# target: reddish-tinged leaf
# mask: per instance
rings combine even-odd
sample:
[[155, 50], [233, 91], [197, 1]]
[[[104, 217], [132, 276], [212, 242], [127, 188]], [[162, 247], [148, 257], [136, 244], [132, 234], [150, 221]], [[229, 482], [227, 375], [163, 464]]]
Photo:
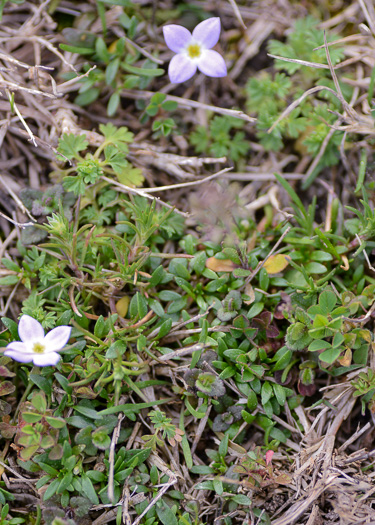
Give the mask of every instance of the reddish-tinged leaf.
[[286, 485], [292, 482], [292, 478], [289, 474], [285, 473], [281, 473], [275, 477], [273, 481], [278, 484], [282, 485]]
[[30, 446], [21, 450], [20, 455], [21, 459], [25, 461], [29, 460], [35, 453], [38, 450], [39, 446], [40, 445], [32, 445], [34, 446]]
[[14, 377], [16, 374], [10, 371], [6, 366], [2, 365], [0, 365], [0, 377]]
[[16, 427], [11, 425], [8, 423], [3, 422], [1, 423], [0, 424], [0, 432], [1, 436], [5, 439], [11, 439], [14, 435], [16, 431]]
[[278, 337], [279, 333], [280, 333], [278, 328], [274, 325], [271, 325], [267, 327], [266, 332], [267, 337], [271, 338], [275, 338]]
[[0, 415], [5, 415], [3, 416], [10, 414], [12, 410], [12, 406], [8, 403], [2, 400], [0, 400]]
[[14, 392], [15, 390], [15, 385], [12, 383], [8, 381], [3, 381], [5, 382], [0, 383], [0, 396], [8, 395], [9, 394]]
[[266, 463], [266, 465], [269, 465], [271, 463], [273, 455], [274, 455], [274, 451], [270, 450], [269, 449], [266, 453], [265, 457]]
[[79, 397], [89, 399], [95, 399], [97, 396], [97, 394], [93, 391], [91, 387], [83, 386], [84, 387], [79, 387], [75, 389], [75, 394], [79, 395]]
[[311, 396], [315, 394], [317, 387], [315, 384], [306, 385], [304, 384], [300, 381], [298, 381], [298, 390], [301, 395], [306, 396]]
[[51, 460], [58, 460], [62, 458], [63, 454], [63, 449], [62, 445], [58, 444], [57, 443], [50, 451], [48, 457]]

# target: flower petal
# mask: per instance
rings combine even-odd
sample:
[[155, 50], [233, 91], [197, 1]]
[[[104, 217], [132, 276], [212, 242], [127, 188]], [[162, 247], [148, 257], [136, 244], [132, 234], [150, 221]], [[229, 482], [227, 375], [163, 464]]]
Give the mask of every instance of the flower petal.
[[32, 358], [34, 365], [39, 366], [53, 366], [57, 364], [61, 357], [59, 353], [53, 352], [49, 352], [51, 353], [41, 354], [34, 354], [33, 359]]
[[4, 355], [11, 358], [16, 361], [24, 363], [27, 363], [32, 361], [33, 357], [30, 353], [24, 354], [26, 353], [19, 352], [15, 350], [4, 350]]
[[30, 343], [34, 341], [38, 341], [43, 340], [44, 336], [44, 330], [41, 324], [35, 319], [27, 315], [23, 315], [20, 320], [18, 328], [18, 332], [21, 339], [24, 343]]
[[189, 30], [182, 26], [174, 24], [163, 26], [163, 33], [167, 47], [176, 53], [183, 51], [192, 39], [192, 36]]
[[221, 27], [220, 18], [216, 17], [212, 17], [198, 24], [193, 31], [193, 38], [198, 42], [204, 46], [205, 48], [209, 49], [216, 45], [219, 39]]
[[197, 66], [193, 61], [186, 56], [181, 54], [176, 54], [172, 59], [169, 65], [168, 74], [172, 83], [180, 83], [185, 81], [191, 78], [196, 72]]
[[6, 349], [9, 350], [25, 354], [32, 354], [34, 353], [31, 348], [31, 346], [25, 343], [17, 341], [13, 342], [12, 342], [7, 345]]
[[69, 340], [72, 328], [67, 326], [59, 326], [50, 331], [44, 338], [44, 344], [46, 348], [46, 353], [55, 351], [60, 350], [64, 347]]
[[225, 77], [227, 74], [227, 70], [225, 62], [222, 56], [218, 52], [211, 50], [205, 50], [202, 55], [197, 64], [199, 70], [203, 73], [208, 76], [217, 78], [221, 77]]

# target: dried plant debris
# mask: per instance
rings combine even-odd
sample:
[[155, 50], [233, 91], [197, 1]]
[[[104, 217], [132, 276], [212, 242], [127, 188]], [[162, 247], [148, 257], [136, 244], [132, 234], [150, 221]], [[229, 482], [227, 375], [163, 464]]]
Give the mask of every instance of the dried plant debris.
[[375, 98], [375, 10], [371, 0], [346, 2], [205, 0], [183, 3], [173, 0], [40, 1], [3, 0], [0, 4], [0, 347], [0, 523], [63, 525], [212, 525], [364, 524], [374, 522], [375, 300], [374, 256], [375, 244], [374, 122]]

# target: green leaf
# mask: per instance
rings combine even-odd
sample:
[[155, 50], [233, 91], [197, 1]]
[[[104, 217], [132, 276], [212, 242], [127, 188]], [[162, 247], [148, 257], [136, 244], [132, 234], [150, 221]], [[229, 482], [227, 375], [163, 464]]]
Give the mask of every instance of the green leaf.
[[92, 54], [94, 50], [91, 48], [87, 48], [75, 46], [71, 46], [63, 43], [60, 43], [60, 49], [73, 53], [75, 53], [83, 55], [88, 55]]
[[46, 501], [54, 495], [58, 489], [58, 488], [60, 484], [60, 479], [55, 479], [47, 488], [47, 489], [44, 494], [43, 499], [45, 501]]
[[170, 301], [175, 301], [179, 299], [181, 299], [181, 295], [179, 293], [169, 290], [162, 290], [158, 295], [160, 300], [169, 302]]
[[53, 477], [58, 477], [59, 473], [60, 472], [51, 466], [43, 462], [38, 462], [38, 465], [48, 474]]
[[145, 297], [138, 292], [136, 292], [136, 293], [132, 298], [129, 307], [129, 312], [131, 317], [133, 318], [137, 318], [141, 319], [147, 315], [148, 309], [147, 301], [146, 301]]
[[80, 195], [84, 195], [86, 192], [86, 185], [84, 181], [82, 176], [65, 176], [63, 179], [63, 185], [64, 189], [68, 192], [73, 192], [76, 196]]
[[338, 358], [340, 354], [343, 350], [343, 348], [332, 348], [328, 350], [319, 355], [319, 359], [324, 362], [330, 364], [331, 364]]
[[133, 66], [130, 65], [123, 62], [122, 63], [122, 68], [126, 71], [133, 74], [146, 77], [155, 77], [163, 75], [165, 73], [164, 69], [158, 68], [149, 69], [151, 68], [141, 68]]
[[325, 350], [329, 348], [331, 348], [332, 345], [328, 342], [324, 340], [319, 339], [315, 339], [317, 340], [312, 341], [308, 348], [309, 351], [316, 351]]
[[322, 274], [327, 272], [327, 267], [317, 262], [310, 262], [305, 265], [305, 268], [308, 274]]
[[46, 420], [49, 425], [53, 428], [59, 429], [63, 428], [66, 424], [66, 423], [65, 419], [61, 418], [52, 417], [50, 416], [46, 416]]
[[35, 409], [39, 412], [43, 414], [44, 414], [47, 408], [47, 404], [46, 399], [44, 393], [38, 393], [33, 396], [33, 397], [31, 401], [32, 404]]
[[88, 142], [85, 135], [80, 135], [68, 134], [64, 133], [62, 137], [59, 141], [58, 151], [62, 153], [66, 158], [71, 159], [77, 157], [79, 152], [85, 150], [88, 146]]
[[157, 339], [160, 339], [167, 335], [170, 331], [172, 326], [172, 319], [170, 318], [166, 320], [165, 320], [161, 326], [159, 332], [157, 336]]
[[218, 452], [222, 458], [225, 458], [228, 452], [228, 448], [229, 438], [227, 434], [226, 434], [221, 441], [219, 447]]
[[285, 369], [287, 365], [288, 365], [290, 361], [292, 356], [292, 352], [291, 350], [286, 348], [287, 347], [282, 347], [286, 350], [282, 353], [280, 352], [281, 348], [275, 355], [275, 359], [277, 356], [277, 360], [275, 364], [272, 369], [273, 372], [276, 371]]
[[4, 325], [9, 331], [11, 335], [14, 340], [19, 340], [18, 331], [18, 324], [14, 321], [13, 320], [6, 317], [1, 317], [1, 320]]
[[111, 85], [115, 78], [117, 74], [120, 62], [120, 58], [115, 58], [114, 60], [109, 63], [106, 69], [105, 76], [106, 83], [108, 86]]
[[326, 315], [330, 313], [334, 308], [336, 304], [337, 300], [336, 294], [332, 291], [328, 290], [325, 290], [320, 294], [319, 299], [319, 305], [321, 309], [321, 313]]
[[177, 519], [175, 515], [165, 502], [161, 499], [160, 503], [157, 503], [156, 508], [156, 512], [158, 517], [160, 521], [163, 525], [178, 525], [178, 523]]
[[127, 143], [132, 143], [133, 141], [134, 134], [128, 130], [125, 126], [118, 128], [111, 123], [106, 124], [100, 124], [99, 127], [100, 131], [104, 136], [107, 143], [111, 143], [117, 145], [120, 143], [126, 144]]
[[5, 257], [4, 256], [1, 260], [3, 266], [9, 270], [17, 272], [20, 272], [21, 270], [19, 266], [14, 262], [12, 260]]
[[104, 334], [105, 329], [106, 325], [104, 318], [102, 315], [100, 315], [95, 324], [94, 331], [94, 335], [99, 338], [101, 338]]
[[80, 106], [83, 106], [88, 105], [97, 100], [100, 95], [100, 89], [98, 88], [93, 88], [95, 87], [91, 88], [86, 91], [82, 92], [75, 98], [74, 103]]
[[254, 420], [256, 416], [249, 414], [247, 411], [243, 410], [242, 409], [241, 415], [243, 419], [246, 423], [251, 424]]
[[119, 92], [115, 91], [110, 97], [107, 106], [107, 113], [108, 117], [110, 117], [114, 116], [120, 104], [121, 97], [120, 96]]
[[262, 386], [261, 393], [261, 401], [262, 405], [264, 405], [269, 401], [273, 394], [273, 390], [271, 384], [267, 381], [265, 381]]
[[91, 419], [101, 419], [103, 414], [100, 414], [93, 409], [80, 405], [76, 405], [75, 407], [74, 405], [74, 410], [87, 417]]
[[255, 302], [251, 307], [247, 315], [248, 318], [251, 319], [255, 317], [260, 313], [261, 313], [264, 307], [264, 303], [260, 302]]
[[31, 412], [24, 412], [22, 415], [23, 418], [26, 423], [31, 423], [39, 422], [42, 418], [43, 417], [42, 414], [35, 413]]
[[48, 379], [38, 374], [29, 374], [29, 379], [36, 385], [48, 396], [50, 396], [52, 392], [52, 387], [51, 380]]
[[311, 252], [310, 257], [313, 261], [322, 262], [332, 261], [333, 257], [331, 254], [325, 251], [321, 250], [318, 250]]
[[163, 266], [159, 265], [153, 272], [151, 278], [149, 282], [149, 286], [152, 287], [153, 287], [159, 284], [163, 279], [166, 274], [165, 270], [164, 270]]
[[275, 396], [280, 406], [284, 406], [284, 405], [286, 401], [286, 392], [283, 386], [279, 385], [280, 384], [273, 383], [272, 386]]
[[[129, 413], [136, 413], [144, 408], [149, 408], [155, 405], [159, 405], [163, 404], [168, 403], [173, 399], [167, 397], [166, 399], [154, 400], [156, 401], [142, 403], [126, 404], [119, 405], [103, 410], [100, 412], [95, 414], [100, 418], [105, 415], [114, 414], [120, 412], [124, 412], [125, 414]], [[90, 408], [90, 412], [94, 412]], [[78, 410], [85, 415], [81, 410]], [[76, 411], [78, 407], [75, 407]], [[79, 408], [84, 408], [83, 406]], [[87, 417], [92, 417], [91, 415]]]
[[92, 441], [95, 447], [96, 446], [99, 450], [104, 450], [108, 449], [111, 443], [111, 439], [108, 435], [108, 430], [104, 426], [97, 428], [92, 434]]
[[164, 309], [163, 308], [159, 301], [158, 301], [155, 299], [148, 299], [148, 304], [149, 306], [154, 312], [158, 317], [164, 317], [165, 315]]
[[243, 494], [235, 494], [231, 499], [238, 504], [245, 506], [251, 506], [252, 502], [252, 500]]
[[190, 470], [193, 474], [208, 475], [212, 474], [216, 471], [213, 468], [206, 465], [193, 465]]
[[0, 278], [0, 285], [5, 286], [9, 286], [17, 284], [19, 280], [19, 277], [16, 275], [10, 275]]
[[215, 479], [212, 481], [214, 489], [218, 496], [220, 496], [223, 494], [224, 490], [223, 484], [221, 480], [217, 479]]
[[140, 168], [134, 168], [129, 165], [124, 166], [126, 165], [122, 166], [116, 164], [110, 163], [112, 167], [116, 173], [118, 180], [123, 184], [127, 186], [131, 186], [137, 187], [141, 186], [144, 180], [144, 177]]
[[344, 341], [344, 339], [345, 339], [343, 334], [339, 332], [337, 332], [334, 336], [332, 342], [332, 347], [336, 348], [337, 347], [341, 345]]
[[81, 479], [82, 485], [82, 492], [94, 505], [98, 505], [99, 504], [99, 500], [95, 489], [90, 479], [86, 474], [87, 473], [82, 473]]
[[56, 492], [59, 494], [61, 494], [68, 488], [72, 481], [73, 477], [73, 476], [72, 472], [69, 472], [65, 474], [60, 483]]

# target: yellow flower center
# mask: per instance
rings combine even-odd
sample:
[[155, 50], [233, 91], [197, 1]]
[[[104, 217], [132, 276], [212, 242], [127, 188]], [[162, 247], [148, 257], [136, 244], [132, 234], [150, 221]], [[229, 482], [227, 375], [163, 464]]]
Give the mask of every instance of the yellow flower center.
[[42, 344], [38, 342], [36, 342], [35, 344], [34, 342], [33, 349], [32, 347], [33, 352], [39, 354], [43, 354], [45, 350], [45, 346]]
[[201, 48], [199, 44], [190, 44], [187, 48], [188, 56], [191, 58], [197, 58], [200, 56], [201, 52]]

